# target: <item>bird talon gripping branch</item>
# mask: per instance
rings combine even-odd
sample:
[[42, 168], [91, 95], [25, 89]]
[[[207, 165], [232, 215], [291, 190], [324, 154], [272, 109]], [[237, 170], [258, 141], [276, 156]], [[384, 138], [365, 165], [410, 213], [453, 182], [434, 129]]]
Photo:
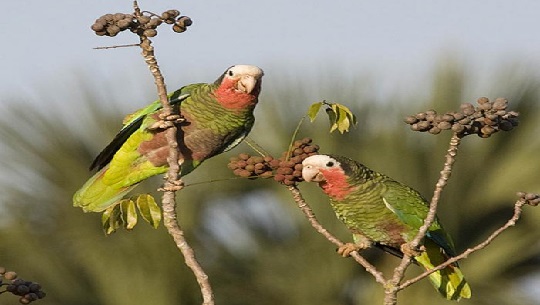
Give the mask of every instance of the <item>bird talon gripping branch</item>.
[[148, 127], [148, 130], [153, 131], [160, 130], [164, 130], [186, 121], [184, 117], [180, 115], [176, 114], [168, 114], [163, 112], [158, 115], [159, 120], [155, 122]]
[[184, 122], [185, 120], [182, 115], [178, 114], [174, 114], [163, 112], [161, 112], [158, 116], [160, 120], [167, 122], [178, 123]]
[[169, 121], [162, 120], [158, 121], [149, 126], [147, 129], [151, 131], [164, 130], [166, 129], [174, 126], [174, 123], [170, 121]]
[[406, 255], [412, 258], [415, 257], [420, 256], [426, 250], [424, 246], [423, 245], [416, 248], [412, 248], [410, 244], [411, 243], [405, 243], [400, 246], [400, 248], [401, 252]]
[[347, 243], [338, 248], [337, 251], [338, 254], [344, 257], [348, 257], [350, 256], [352, 252], [357, 251], [363, 250], [367, 248], [369, 248], [369, 246], [363, 244]]

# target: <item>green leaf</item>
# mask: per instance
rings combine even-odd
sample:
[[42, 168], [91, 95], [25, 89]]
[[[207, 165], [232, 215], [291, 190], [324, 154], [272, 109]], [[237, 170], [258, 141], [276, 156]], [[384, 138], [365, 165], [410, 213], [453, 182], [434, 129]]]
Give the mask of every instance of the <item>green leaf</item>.
[[338, 111], [337, 128], [340, 132], [342, 134], [349, 131], [350, 123], [350, 121], [346, 111], [342, 108], [338, 108]]
[[330, 132], [332, 132], [338, 127], [336, 123], [337, 121], [337, 112], [336, 112], [330, 107], [326, 109], [327, 116], [328, 115], [331, 126], [330, 128]]
[[313, 122], [315, 119], [318, 113], [324, 102], [319, 102], [311, 105], [307, 113], [308, 117], [309, 117], [311, 122]]
[[160, 208], [157, 204], [155, 200], [151, 195], [147, 194], [142, 194], [137, 196], [136, 200], [137, 208], [139, 209], [140, 213], [144, 220], [148, 222], [152, 227], [156, 228], [158, 227], [162, 217]]
[[341, 133], [348, 132], [351, 125], [357, 124], [355, 115], [351, 112], [349, 108], [343, 105], [336, 103], [331, 103], [326, 101], [322, 101], [311, 105], [308, 111], [308, 116], [313, 123], [322, 105], [326, 106], [325, 110], [328, 116], [330, 123], [330, 132], [337, 130]]
[[352, 125], [356, 125], [357, 123], [356, 117], [349, 108], [343, 105], [340, 105], [340, 106], [346, 113], [348, 118]]
[[137, 223], [137, 214], [134, 201], [130, 199], [125, 199], [120, 201], [121, 218], [126, 229], [129, 230], [133, 229], [134, 227]]
[[109, 235], [113, 233], [124, 224], [121, 218], [120, 205], [118, 203], [114, 205], [105, 210], [102, 215], [102, 227], [104, 231], [107, 235]]

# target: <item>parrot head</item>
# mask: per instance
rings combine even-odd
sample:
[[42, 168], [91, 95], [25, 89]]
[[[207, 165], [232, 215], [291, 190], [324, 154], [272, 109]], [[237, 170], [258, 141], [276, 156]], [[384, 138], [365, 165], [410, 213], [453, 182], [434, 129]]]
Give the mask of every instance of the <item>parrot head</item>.
[[220, 104], [229, 109], [242, 109], [250, 106], [254, 106], [257, 102], [257, 99], [261, 89], [262, 77], [265, 73], [259, 68], [252, 65], [236, 65], [229, 68], [216, 80], [215, 84], [217, 87], [215, 95]]
[[354, 190], [353, 186], [350, 182], [350, 177], [354, 175], [355, 170], [358, 166], [355, 161], [344, 157], [331, 155], [314, 155], [305, 159], [302, 163], [303, 167], [302, 172], [303, 179], [308, 182], [318, 182], [320, 187], [330, 196], [336, 199], [340, 200]]

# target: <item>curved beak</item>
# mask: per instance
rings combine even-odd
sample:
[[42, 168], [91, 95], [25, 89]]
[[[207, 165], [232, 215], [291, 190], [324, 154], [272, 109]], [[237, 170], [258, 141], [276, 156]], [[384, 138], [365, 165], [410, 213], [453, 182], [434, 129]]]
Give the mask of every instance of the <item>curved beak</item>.
[[304, 165], [302, 171], [302, 175], [303, 179], [307, 182], [321, 182], [325, 180], [325, 179], [322, 173], [316, 168], [311, 165]]
[[237, 89], [246, 93], [251, 93], [255, 87], [257, 83], [257, 79], [254, 77], [250, 75], [243, 75], [238, 82], [237, 87]]

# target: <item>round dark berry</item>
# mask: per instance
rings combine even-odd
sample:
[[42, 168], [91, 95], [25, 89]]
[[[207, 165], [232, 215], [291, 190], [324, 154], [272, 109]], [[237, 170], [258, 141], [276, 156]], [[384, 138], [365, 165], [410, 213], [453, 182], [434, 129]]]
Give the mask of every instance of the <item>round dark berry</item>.
[[157, 31], [154, 29], [146, 29], [145, 31], [144, 29], [143, 35], [149, 37], [155, 37], [157, 35]]
[[30, 292], [30, 290], [28, 286], [24, 285], [18, 285], [16, 291], [17, 294], [20, 295], [24, 295]]
[[99, 32], [104, 30], [105, 29], [105, 25], [101, 23], [95, 22], [97, 23], [94, 23], [91, 27], [92, 30], [96, 32]]
[[176, 24], [172, 27], [173, 29], [173, 31], [177, 33], [181, 33], [185, 31], [187, 29], [184, 27], [180, 26]]
[[142, 25], [144, 25], [150, 22], [151, 18], [147, 16], [140, 16], [138, 19], [139, 23]]
[[486, 97], [480, 97], [479, 99], [478, 97], [477, 103], [481, 105], [484, 104], [489, 103], [489, 99]]

